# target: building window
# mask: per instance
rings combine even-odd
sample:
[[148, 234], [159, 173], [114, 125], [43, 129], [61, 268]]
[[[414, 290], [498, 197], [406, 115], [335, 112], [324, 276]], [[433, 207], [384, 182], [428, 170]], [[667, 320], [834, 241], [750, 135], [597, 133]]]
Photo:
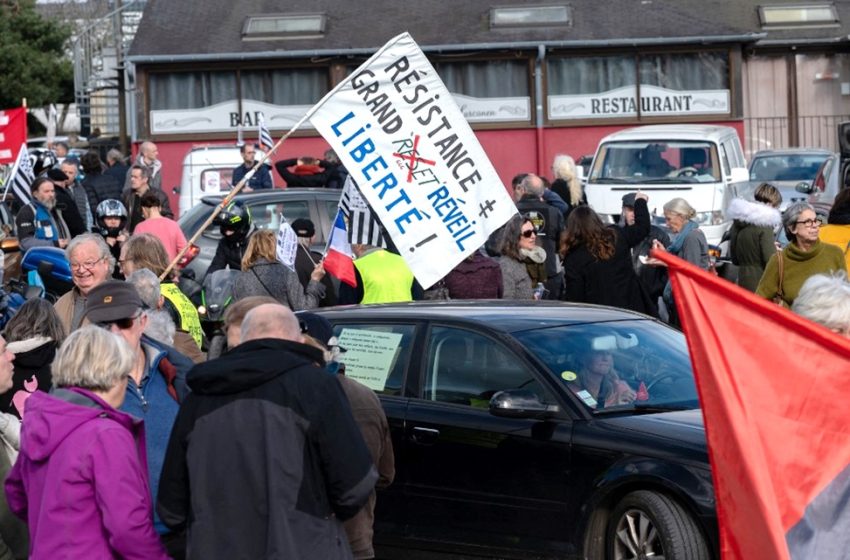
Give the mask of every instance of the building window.
[[729, 55], [727, 51], [715, 52], [550, 58], [547, 65], [548, 94], [548, 117], [553, 120], [565, 120], [700, 115], [727, 115], [731, 113], [729, 78]]
[[787, 29], [805, 27], [839, 27], [839, 18], [834, 3], [814, 3], [804, 5], [783, 5], [763, 6], [759, 7], [759, 16], [763, 29]]
[[533, 6], [492, 8], [490, 12], [490, 29], [525, 27], [532, 26], [536, 27], [545, 26], [563, 26], [572, 24], [571, 9], [564, 5], [556, 6]]
[[504, 122], [508, 121], [527, 122], [531, 120], [531, 104], [528, 71], [528, 64], [526, 60], [487, 60], [489, 61], [434, 62], [433, 66], [448, 89], [453, 95], [468, 122]]
[[243, 41], [258, 40], [293, 39], [299, 39], [318, 38], [324, 35], [326, 19], [325, 14], [278, 14], [275, 15], [250, 16], [246, 18], [243, 26], [242, 37]]
[[240, 77], [243, 100], [253, 100], [281, 106], [292, 105], [311, 105], [320, 100], [328, 90], [328, 75], [326, 69], [322, 68], [312, 69], [295, 68], [285, 69], [240, 72]]
[[151, 73], [149, 77], [149, 94], [150, 106], [152, 110], [192, 109], [207, 107], [237, 98], [236, 77], [236, 72], [172, 72], [170, 73]]

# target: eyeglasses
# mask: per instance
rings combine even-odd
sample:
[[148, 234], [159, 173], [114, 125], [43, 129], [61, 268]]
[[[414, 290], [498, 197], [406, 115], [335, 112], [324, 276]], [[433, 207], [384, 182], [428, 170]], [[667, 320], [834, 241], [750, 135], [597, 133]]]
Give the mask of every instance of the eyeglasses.
[[110, 330], [112, 325], [116, 326], [121, 330], [127, 330], [131, 328], [134, 324], [136, 320], [140, 317], [142, 313], [140, 312], [133, 317], [118, 319], [116, 320], [100, 322], [96, 323], [97, 326], [104, 329]]
[[521, 236], [525, 238], [530, 238], [537, 235], [537, 230], [535, 229], [531, 229], [529, 230], [525, 230], [521, 232]]
[[71, 262], [70, 265], [71, 270], [91, 270], [98, 263], [105, 259], [102, 257], [95, 260], [79, 263], [75, 263]]
[[819, 227], [823, 224], [822, 223], [821, 219], [807, 219], [809, 220], [799, 221], [794, 222], [798, 225], [803, 225], [807, 227], [812, 227], [814, 226]]

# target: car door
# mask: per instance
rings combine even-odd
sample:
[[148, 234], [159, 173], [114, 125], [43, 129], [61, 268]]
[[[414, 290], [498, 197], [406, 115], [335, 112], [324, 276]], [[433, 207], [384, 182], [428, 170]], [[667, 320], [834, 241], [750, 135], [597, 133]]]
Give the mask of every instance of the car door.
[[339, 361], [345, 364], [345, 375], [360, 382], [373, 389], [380, 399], [389, 424], [395, 458], [395, 479], [390, 486], [378, 492], [375, 514], [375, 541], [401, 539], [404, 532], [407, 504], [404, 494], [404, 487], [407, 476], [406, 445], [404, 426], [409, 397], [405, 389], [405, 382], [409, 375], [411, 356], [421, 352], [415, 352], [417, 328], [415, 323], [396, 323], [377, 321], [370, 322], [354, 319], [350, 322], [334, 321], [334, 332], [345, 351]]
[[571, 517], [567, 482], [570, 463], [571, 422], [565, 413], [549, 421], [498, 417], [489, 413], [489, 397], [501, 390], [521, 388], [532, 391], [547, 403], [556, 404], [556, 400], [536, 370], [501, 339], [478, 331], [457, 326], [433, 325], [428, 333], [420, 369], [419, 394], [408, 403], [405, 431], [409, 536], [418, 539], [526, 550], [564, 548], [563, 540]]

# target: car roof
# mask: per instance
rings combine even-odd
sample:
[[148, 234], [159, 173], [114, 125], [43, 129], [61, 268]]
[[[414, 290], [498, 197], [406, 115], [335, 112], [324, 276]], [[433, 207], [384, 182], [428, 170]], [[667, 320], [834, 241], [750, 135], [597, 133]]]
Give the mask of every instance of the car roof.
[[[337, 200], [341, 197], [342, 191], [338, 189], [312, 188], [297, 187], [289, 189], [265, 189], [248, 193], [242, 193], [238, 194], [234, 197], [234, 201], [249, 201], [262, 203], [267, 202], [273, 202], [290, 199], [317, 198], [323, 198], [329, 200]], [[225, 195], [207, 195], [201, 199], [204, 204], [211, 205], [217, 205], [222, 201]]]
[[618, 131], [603, 138], [601, 142], [636, 140], [669, 141], [684, 140], [702, 140], [717, 141], [732, 134], [738, 134], [733, 127], [715, 125], [699, 125], [682, 124], [678, 125], [650, 125], [631, 128]]
[[812, 155], [820, 155], [827, 156], [835, 154], [833, 151], [819, 148], [788, 148], [790, 149], [765, 150], [761, 150], [755, 153], [752, 157], [754, 159], [761, 157], [771, 156]]
[[452, 300], [448, 301], [426, 301], [403, 303], [335, 307], [310, 310], [331, 320], [358, 320], [362, 319], [398, 321], [411, 320], [446, 320], [476, 324], [494, 330], [510, 333], [556, 326], [631, 320], [653, 320], [647, 316], [627, 310], [594, 305], [549, 301], [534, 302], [495, 300]]

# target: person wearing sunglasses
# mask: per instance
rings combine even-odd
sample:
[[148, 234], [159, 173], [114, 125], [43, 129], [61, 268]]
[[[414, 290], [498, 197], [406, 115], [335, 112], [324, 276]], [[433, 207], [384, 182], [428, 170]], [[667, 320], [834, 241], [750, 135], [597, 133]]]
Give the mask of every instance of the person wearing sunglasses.
[[531, 220], [516, 214], [508, 222], [504, 228], [498, 261], [502, 274], [502, 290], [504, 299], [529, 300], [535, 299], [534, 288], [538, 283], [545, 282], [547, 278], [545, 266], [546, 258], [545, 251], [536, 244], [537, 231]]
[[777, 252], [770, 258], [756, 290], [756, 294], [769, 300], [780, 300], [784, 306], [791, 307], [805, 281], [813, 275], [840, 271], [847, 272], [843, 252], [837, 246], [821, 242], [819, 236], [821, 221], [812, 206], [805, 202], [799, 202], [789, 206], [784, 212], [782, 220], [784, 230], [790, 242], [785, 248]]
[[[182, 400], [189, 392], [186, 382], [186, 374], [194, 365], [189, 359], [171, 347], [156, 341], [143, 334], [148, 322], [147, 310], [134, 285], [124, 281], [108, 280], [89, 292], [86, 304], [86, 318], [92, 323], [122, 337], [129, 345], [133, 353], [133, 363], [129, 376], [125, 398], [119, 409], [145, 421], [145, 441], [147, 449], [147, 465], [153, 499], [157, 496], [161, 472], [169, 436]], [[159, 517], [154, 517], [154, 527], [171, 555], [182, 552], [183, 539], [181, 535], [170, 533]]]

